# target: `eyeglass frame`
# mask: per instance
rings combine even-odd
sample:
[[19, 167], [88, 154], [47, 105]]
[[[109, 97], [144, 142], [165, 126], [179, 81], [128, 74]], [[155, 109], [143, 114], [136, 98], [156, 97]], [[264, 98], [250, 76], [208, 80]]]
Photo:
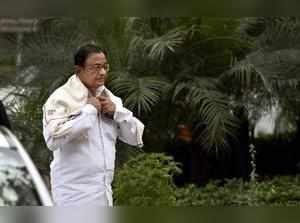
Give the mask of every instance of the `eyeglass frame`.
[[[85, 65], [85, 69], [89, 72], [91, 73], [95, 73], [101, 71], [103, 69], [107, 72], [109, 72], [110, 68], [110, 64], [109, 63], [105, 63], [103, 64], [99, 64], [89, 65]], [[104, 67], [107, 66], [107, 68]]]

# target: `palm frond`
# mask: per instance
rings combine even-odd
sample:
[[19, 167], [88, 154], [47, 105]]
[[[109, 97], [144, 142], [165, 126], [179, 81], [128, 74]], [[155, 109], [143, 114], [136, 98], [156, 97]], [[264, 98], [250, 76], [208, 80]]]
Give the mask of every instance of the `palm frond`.
[[113, 78], [109, 83], [110, 88], [115, 94], [119, 95], [124, 98], [124, 105], [129, 109], [137, 112], [137, 115], [140, 116], [145, 113], [149, 113], [155, 104], [159, 102], [162, 94], [168, 85], [166, 82], [156, 77], [142, 77], [138, 78], [127, 75], [117, 77]]
[[239, 26], [237, 28], [236, 32], [243, 37], [248, 38], [253, 38], [258, 36], [262, 34], [264, 31], [266, 27], [265, 20], [265, 18], [261, 17], [245, 17], [239, 20], [240, 22]]
[[213, 78], [211, 78], [205, 77], [205, 78], [194, 76], [188, 75], [184, 75], [186, 76], [179, 77], [172, 83], [172, 87], [170, 88], [171, 96], [171, 101], [173, 102], [182, 96], [184, 96], [185, 97], [188, 92], [194, 90], [192, 89], [207, 90], [216, 90], [217, 86], [217, 80]]
[[230, 139], [235, 137], [236, 131], [239, 126], [238, 120], [233, 114], [230, 108], [228, 99], [221, 93], [217, 89], [217, 83], [207, 79], [197, 78], [194, 77], [189, 79], [177, 81], [171, 89], [173, 95], [172, 100], [174, 104], [177, 101], [183, 101], [184, 109], [190, 109], [190, 120], [194, 127], [194, 134], [197, 136], [196, 141], [200, 143], [205, 149], [218, 153], [230, 148], [228, 143]]
[[247, 90], [255, 88], [259, 88], [261, 86], [265, 91], [270, 92], [271, 92], [271, 87], [269, 81], [265, 75], [257, 69], [258, 68], [247, 59], [237, 62], [233, 62], [234, 64], [231, 69], [223, 73], [219, 78], [220, 82], [226, 85], [227, 86], [234, 86], [235, 89]]
[[[23, 51], [24, 57], [22, 67], [24, 71], [30, 67], [34, 66], [37, 70], [37, 73], [31, 82], [31, 84], [38, 85], [43, 79], [56, 80], [71, 74], [73, 71], [73, 61], [72, 61], [74, 53], [79, 46], [89, 41], [90, 37], [84, 32], [79, 32], [79, 24], [76, 23], [76, 20], [65, 19], [58, 19], [52, 20], [47, 23], [47, 28], [41, 30], [40, 32], [36, 33], [26, 40]], [[23, 75], [19, 77], [19, 83], [25, 83], [20, 81], [27, 77]]]
[[228, 104], [228, 99], [223, 95], [219, 92], [215, 91], [196, 91], [191, 93], [191, 97], [197, 98], [197, 109], [196, 116], [198, 120], [202, 120], [196, 125], [196, 132], [198, 129], [199, 133], [197, 139], [206, 149], [211, 150], [216, 150], [213, 152], [219, 153], [219, 150], [229, 149], [228, 141], [231, 139], [235, 139], [239, 125], [238, 119], [234, 115]]
[[159, 61], [162, 61], [168, 53], [174, 53], [175, 51], [184, 41], [187, 33], [186, 30], [181, 27], [174, 29], [163, 35], [162, 36], [151, 39], [149, 39], [145, 41], [145, 49], [148, 54], [150, 58], [155, 59]]

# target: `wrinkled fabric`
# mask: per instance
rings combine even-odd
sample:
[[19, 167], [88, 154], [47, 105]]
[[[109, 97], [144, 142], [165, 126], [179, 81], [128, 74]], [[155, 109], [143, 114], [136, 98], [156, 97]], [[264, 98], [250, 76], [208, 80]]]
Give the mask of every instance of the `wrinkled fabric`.
[[[76, 117], [80, 113], [80, 109], [86, 104], [88, 98], [89, 92], [87, 88], [83, 84], [75, 74], [70, 77], [66, 83], [55, 91], [53, 93], [48, 99], [43, 107], [44, 120], [52, 134], [53, 137], [59, 137], [66, 134], [71, 130], [71, 126], [65, 123], [72, 118]], [[103, 86], [100, 86], [97, 90], [97, 96], [100, 95], [105, 90], [106, 95], [110, 97], [113, 102], [119, 107], [120, 100], [113, 95], [110, 91]]]
[[[144, 126], [138, 119], [134, 117], [131, 111], [123, 107], [121, 99], [110, 93], [109, 96], [116, 105], [116, 110], [112, 119], [98, 113], [97, 109], [93, 106], [85, 103], [78, 109], [77, 114], [67, 118], [62, 122], [46, 119], [47, 106], [44, 106], [43, 128], [43, 132], [46, 144], [53, 153], [53, 159], [50, 165], [51, 189], [53, 199], [56, 205], [62, 206], [93, 205], [112, 206], [113, 204], [111, 184], [113, 179], [115, 163], [115, 145], [117, 138], [131, 145], [138, 146], [142, 146], [142, 138]], [[55, 131], [58, 129], [69, 129], [57, 135]], [[55, 92], [56, 101], [60, 100]], [[100, 94], [103, 88], [96, 92]], [[84, 90], [81, 94], [85, 94]]]

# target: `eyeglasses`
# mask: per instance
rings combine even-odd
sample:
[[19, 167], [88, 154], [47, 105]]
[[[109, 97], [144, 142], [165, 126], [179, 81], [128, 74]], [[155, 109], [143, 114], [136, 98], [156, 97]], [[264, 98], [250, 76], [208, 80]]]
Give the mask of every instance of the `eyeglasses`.
[[103, 69], [107, 72], [108, 72], [110, 67], [108, 63], [107, 63], [100, 65], [101, 64], [87, 66], [86, 68], [88, 72], [95, 73], [101, 71]]

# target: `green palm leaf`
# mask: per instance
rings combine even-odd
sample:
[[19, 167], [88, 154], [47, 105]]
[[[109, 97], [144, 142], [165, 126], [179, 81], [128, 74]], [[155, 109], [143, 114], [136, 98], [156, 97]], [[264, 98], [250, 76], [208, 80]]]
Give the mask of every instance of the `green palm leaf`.
[[197, 97], [198, 103], [198, 112], [197, 116], [201, 118], [201, 122], [196, 125], [196, 130], [204, 125], [204, 129], [200, 133], [196, 139], [208, 150], [214, 150], [218, 154], [221, 150], [230, 148], [228, 142], [230, 138], [235, 138], [239, 124], [237, 119], [232, 113], [228, 104], [227, 98], [219, 92], [213, 91], [202, 91], [201, 93], [197, 92], [192, 95]]
[[243, 90], [257, 88], [262, 85], [264, 89], [269, 92], [271, 91], [271, 87], [268, 79], [260, 72], [256, 69], [256, 66], [246, 59], [244, 60], [239, 62], [235, 62], [231, 69], [223, 73], [219, 78], [219, 79], [224, 85], [229, 86], [232, 90], [232, 86], [233, 88], [237, 88]]
[[188, 109], [190, 109], [191, 122], [194, 123], [194, 133], [196, 136], [196, 141], [200, 143], [205, 149], [218, 153], [223, 150], [229, 148], [228, 142], [230, 138], [234, 138], [236, 134], [236, 131], [239, 126], [238, 121], [229, 107], [228, 98], [217, 90], [216, 82], [205, 78], [190, 77], [183, 80], [178, 80], [172, 88], [173, 102], [180, 101], [185, 101], [184, 106]]
[[129, 109], [137, 112], [137, 115], [140, 116], [144, 113], [149, 113], [155, 104], [159, 102], [163, 92], [167, 89], [168, 83], [155, 77], [138, 77], [140, 78], [130, 76], [130, 75], [126, 75], [115, 77], [111, 77], [109, 84], [108, 84], [114, 93], [124, 97], [124, 105]]
[[175, 50], [181, 46], [184, 41], [187, 34], [187, 31], [181, 27], [174, 29], [163, 35], [155, 38], [151, 39], [145, 41], [145, 51], [148, 52], [149, 57], [157, 60], [162, 61], [168, 53], [175, 53]]

